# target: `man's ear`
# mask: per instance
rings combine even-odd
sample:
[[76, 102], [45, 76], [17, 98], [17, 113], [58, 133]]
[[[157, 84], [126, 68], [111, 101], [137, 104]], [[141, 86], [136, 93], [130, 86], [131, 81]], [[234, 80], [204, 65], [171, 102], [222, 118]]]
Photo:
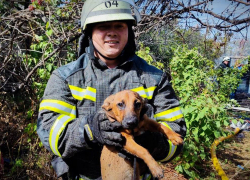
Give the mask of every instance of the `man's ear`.
[[146, 115], [147, 110], [148, 112], [148, 108], [147, 104], [148, 100], [144, 98], [142, 98], [142, 108], [140, 114], [140, 118], [142, 118], [145, 113]]
[[104, 109], [107, 116], [110, 121], [112, 122], [116, 121], [115, 116], [112, 110], [112, 107], [114, 99], [114, 95], [110, 95], [110, 96], [106, 98], [102, 106], [102, 109]]

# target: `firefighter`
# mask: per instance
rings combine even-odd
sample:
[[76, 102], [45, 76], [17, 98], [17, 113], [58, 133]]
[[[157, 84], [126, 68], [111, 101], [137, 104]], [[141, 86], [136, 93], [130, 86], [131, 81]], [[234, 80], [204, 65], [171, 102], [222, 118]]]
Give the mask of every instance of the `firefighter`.
[[231, 58], [227, 56], [228, 57], [224, 57], [223, 60], [223, 62], [218, 66], [223, 69], [224, 69], [231, 66], [230, 65]]
[[[101, 108], [102, 103], [109, 95], [114, 94], [122, 90], [129, 89], [139, 93], [144, 98], [148, 100], [148, 114], [157, 121], [161, 123], [185, 137], [186, 131], [186, 127], [179, 103], [167, 77], [165, 73], [158, 69], [146, 63], [146, 61], [135, 55], [136, 46], [134, 34], [132, 27], [137, 25], [140, 20], [140, 15], [135, 6], [134, 0], [120, 0], [114, 1], [92, 0], [86, 0], [83, 6], [81, 18], [81, 25], [83, 33], [79, 41], [79, 58], [75, 61], [60, 67], [53, 72], [48, 82], [40, 104], [37, 127], [37, 132], [44, 146], [53, 154], [52, 165], [58, 177], [65, 179], [101, 179], [100, 164], [100, 156], [103, 145], [112, 145], [118, 147], [122, 147], [123, 143], [123, 138], [117, 131], [122, 125], [117, 122], [110, 123]], [[146, 132], [136, 138], [136, 141], [149, 150], [153, 157], [157, 160], [164, 162], [171, 160], [180, 153], [182, 146], [175, 146], [161, 133]]]

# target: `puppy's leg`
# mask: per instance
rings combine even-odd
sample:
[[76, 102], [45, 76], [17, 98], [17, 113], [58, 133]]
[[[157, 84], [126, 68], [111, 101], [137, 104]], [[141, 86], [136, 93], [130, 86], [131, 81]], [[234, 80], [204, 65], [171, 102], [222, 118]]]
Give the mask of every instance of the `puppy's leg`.
[[123, 133], [121, 132], [124, 137], [125, 137], [126, 141], [125, 146], [124, 144], [124, 149], [128, 152], [142, 159], [147, 165], [151, 172], [153, 176], [159, 178], [163, 178], [164, 174], [163, 175], [163, 171], [160, 166], [154, 159], [146, 149], [139, 145], [135, 142], [132, 136], [126, 133]]
[[169, 140], [175, 145], [179, 145], [183, 143], [183, 138], [182, 140], [181, 135], [173, 131], [162, 124], [159, 123], [147, 117], [149, 116], [145, 115], [143, 117], [143, 126], [145, 130], [148, 130], [154, 132], [160, 132], [166, 135]]

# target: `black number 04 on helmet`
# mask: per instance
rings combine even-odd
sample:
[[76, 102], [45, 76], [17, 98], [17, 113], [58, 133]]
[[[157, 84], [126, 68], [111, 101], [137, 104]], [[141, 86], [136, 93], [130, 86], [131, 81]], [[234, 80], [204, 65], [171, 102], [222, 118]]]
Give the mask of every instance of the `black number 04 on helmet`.
[[124, 20], [129, 20], [133, 21], [133, 24], [136, 25], [141, 19], [139, 12], [135, 4], [134, 0], [119, 0], [115, 1], [95, 0], [86, 0], [84, 4], [82, 9], [81, 20], [81, 27], [84, 31], [85, 30], [88, 24], [92, 24], [94, 23], [111, 21]]

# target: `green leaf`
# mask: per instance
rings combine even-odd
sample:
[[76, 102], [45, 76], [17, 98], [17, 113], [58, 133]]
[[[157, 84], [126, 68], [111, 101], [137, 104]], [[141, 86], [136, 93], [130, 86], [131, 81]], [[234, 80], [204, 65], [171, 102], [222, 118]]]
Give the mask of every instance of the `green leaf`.
[[197, 128], [192, 131], [194, 136], [195, 141], [198, 143], [199, 143], [198, 130], [198, 128]]
[[220, 128], [221, 126], [221, 125], [220, 121], [216, 121], [216, 127]]
[[207, 155], [203, 152], [201, 152], [200, 155], [201, 159], [204, 160], [205, 160], [206, 156]]
[[49, 62], [46, 66], [47, 70], [50, 72], [51, 72], [53, 65], [50, 63]]
[[46, 33], [49, 37], [50, 36], [53, 34], [53, 30], [51, 29], [49, 30], [47, 30]]
[[27, 110], [27, 117], [29, 120], [32, 116], [34, 112], [33, 110], [29, 110], [28, 112]]
[[199, 119], [205, 118], [204, 117], [206, 113], [207, 112], [203, 109], [204, 110], [200, 111], [197, 117]]
[[49, 20], [46, 24], [46, 31], [48, 29], [50, 25]]
[[189, 163], [185, 163], [184, 165], [184, 169], [186, 169], [186, 170], [190, 168], [190, 167]]
[[39, 36], [35, 34], [35, 38], [39, 41], [42, 41], [43, 39], [43, 37], [41, 36]]
[[217, 114], [217, 109], [214, 107], [211, 108], [211, 109], [213, 113], [213, 114]]
[[204, 125], [202, 128], [203, 132], [204, 131], [209, 127], [205, 125]]
[[177, 171], [181, 173], [183, 173], [183, 169], [182, 165], [177, 165], [175, 169]]
[[237, 120], [235, 119], [233, 119], [232, 122], [236, 125], [237, 124]]
[[215, 130], [214, 134], [216, 138], [219, 138], [220, 136], [220, 132], [216, 131]]
[[22, 167], [23, 163], [24, 162], [20, 159], [19, 159], [15, 161], [15, 166], [20, 167]]
[[56, 12], [57, 15], [61, 15], [61, 9], [58, 9]]
[[42, 142], [39, 142], [39, 147], [42, 147], [43, 146]]

